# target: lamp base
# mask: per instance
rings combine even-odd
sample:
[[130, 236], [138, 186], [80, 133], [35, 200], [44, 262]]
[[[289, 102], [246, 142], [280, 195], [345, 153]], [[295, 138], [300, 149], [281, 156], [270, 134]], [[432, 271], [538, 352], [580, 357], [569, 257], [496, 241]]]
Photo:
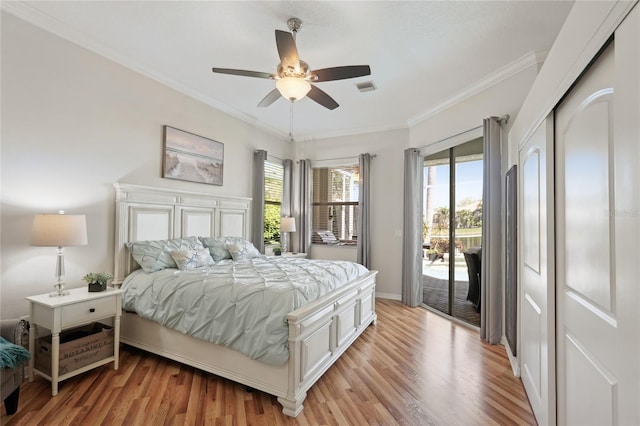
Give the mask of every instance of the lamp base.
[[[70, 294], [70, 290], [65, 290], [64, 273], [64, 264], [62, 259], [61, 264], [59, 260], [57, 271], [58, 280], [54, 285], [54, 291], [48, 294], [51, 297], [65, 296]], [[57, 259], [61, 259], [60, 255]]]

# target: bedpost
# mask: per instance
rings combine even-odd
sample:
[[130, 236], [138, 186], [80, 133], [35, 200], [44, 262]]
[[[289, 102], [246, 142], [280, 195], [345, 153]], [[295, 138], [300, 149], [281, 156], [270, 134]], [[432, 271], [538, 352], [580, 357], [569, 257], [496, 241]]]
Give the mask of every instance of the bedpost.
[[302, 403], [306, 397], [306, 393], [303, 393], [298, 400], [291, 400], [281, 397], [277, 398], [278, 402], [283, 406], [283, 414], [293, 417], [297, 417], [302, 411], [304, 407]]
[[124, 242], [127, 241], [127, 225], [121, 222], [124, 216], [121, 210], [121, 204], [122, 190], [119, 183], [114, 183], [115, 193], [115, 230], [114, 253], [114, 269], [112, 286], [120, 287], [125, 276], [124, 267], [125, 257], [126, 251], [124, 247]]
[[289, 336], [288, 343], [289, 353], [287, 391], [286, 397], [278, 397], [278, 402], [282, 405], [284, 414], [288, 416], [297, 417], [303, 409], [303, 402], [306, 397], [306, 392], [297, 395], [297, 391], [300, 389], [302, 365], [302, 345], [300, 337], [301, 331], [300, 327], [295, 320], [288, 318]]

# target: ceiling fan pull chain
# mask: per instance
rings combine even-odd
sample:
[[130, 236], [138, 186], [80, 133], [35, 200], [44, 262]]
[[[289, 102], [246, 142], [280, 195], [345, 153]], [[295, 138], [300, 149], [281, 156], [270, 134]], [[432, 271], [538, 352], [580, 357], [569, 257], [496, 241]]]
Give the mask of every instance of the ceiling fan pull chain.
[[289, 134], [290, 142], [292, 142], [294, 141], [293, 136], [293, 107], [294, 102], [293, 98], [290, 102], [290, 129]]

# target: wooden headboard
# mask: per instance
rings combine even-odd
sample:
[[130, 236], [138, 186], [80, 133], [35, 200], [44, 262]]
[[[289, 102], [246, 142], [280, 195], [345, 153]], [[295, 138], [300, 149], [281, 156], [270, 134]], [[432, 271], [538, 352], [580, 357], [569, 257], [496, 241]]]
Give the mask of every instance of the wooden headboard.
[[189, 192], [116, 183], [114, 186], [116, 191], [114, 276], [113, 283], [119, 285], [128, 274], [139, 267], [126, 248], [126, 242], [149, 240], [159, 240], [192, 236], [235, 236], [248, 239], [249, 231], [249, 212], [251, 204], [251, 198], [220, 196], [205, 193]]

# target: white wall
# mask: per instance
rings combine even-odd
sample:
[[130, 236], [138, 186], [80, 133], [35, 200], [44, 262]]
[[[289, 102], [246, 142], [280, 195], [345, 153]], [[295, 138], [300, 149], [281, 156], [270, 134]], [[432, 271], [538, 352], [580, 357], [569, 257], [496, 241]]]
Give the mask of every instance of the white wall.
[[[416, 125], [411, 128], [410, 143], [412, 147], [421, 147], [429, 145], [482, 125], [483, 119], [492, 116], [501, 117], [508, 114], [510, 118], [504, 127], [505, 141], [507, 133], [511, 127], [537, 75], [539, 68], [538, 64], [533, 64], [522, 71], [467, 99]], [[502, 152], [506, 163], [514, 165], [515, 161], [509, 161], [509, 152]]]
[[[54, 213], [63, 208], [68, 213], [87, 214], [89, 245], [65, 248], [67, 284], [70, 288], [86, 285], [81, 279], [86, 272], [113, 271], [114, 199], [113, 183], [117, 182], [209, 192], [222, 195], [251, 197], [251, 174], [247, 172], [255, 149], [264, 149], [281, 158], [289, 157], [290, 144], [234, 118], [3, 12], [1, 26], [2, 59], [1, 70], [1, 208], [1, 318], [27, 315], [28, 306], [24, 297], [52, 290], [55, 270], [55, 248], [29, 246], [31, 222], [35, 213]], [[224, 143], [224, 185], [215, 186], [162, 179], [162, 131], [165, 124], [192, 132]]]
[[333, 246], [318, 244], [312, 244], [308, 258], [315, 259], [341, 260], [357, 262], [357, 248], [354, 246], [349, 246], [345, 245], [341, 246]]
[[[402, 248], [402, 232], [403, 172], [404, 150], [407, 146], [409, 133], [407, 129], [398, 130], [305, 142], [297, 144], [297, 158], [320, 160], [349, 157], [354, 157], [357, 164], [357, 156], [362, 153], [376, 154], [376, 158], [371, 160], [371, 226], [372, 240], [371, 251], [372, 269], [378, 269], [376, 293], [380, 296], [400, 299], [400, 287]], [[355, 250], [350, 248], [336, 247], [332, 248], [328, 247], [327, 250]]]
[[503, 146], [503, 175], [510, 164], [506, 141], [506, 134], [537, 75], [538, 64], [533, 63], [530, 67], [501, 81], [489, 88], [478, 93], [407, 129], [297, 143], [296, 148], [296, 157], [317, 160], [356, 156], [361, 153], [367, 152], [378, 155], [371, 163], [372, 209], [371, 217], [372, 227], [372, 269], [378, 269], [377, 295], [400, 300], [401, 294], [402, 266], [403, 212], [404, 150], [409, 147], [425, 147], [482, 125], [484, 117], [508, 115], [512, 117], [505, 127], [505, 142]]
[[[70, 287], [83, 286], [81, 278], [86, 272], [112, 270], [114, 221], [113, 182], [119, 182], [193, 190], [204, 190], [223, 195], [251, 196], [251, 178], [246, 172], [251, 163], [253, 150], [261, 148], [280, 158], [292, 157], [290, 150], [295, 149], [295, 157], [316, 160], [354, 156], [366, 152], [378, 155], [372, 162], [372, 267], [378, 270], [378, 295], [400, 299], [402, 254], [403, 151], [409, 146], [423, 147], [482, 124], [486, 116], [510, 114], [514, 118], [537, 73], [536, 65], [498, 83], [407, 129], [297, 143], [292, 145], [75, 45], [43, 31], [8, 14], [2, 12], [2, 143], [1, 174], [2, 203], [1, 246], [2, 260], [0, 317], [5, 318], [26, 314], [25, 296], [49, 291], [53, 284], [55, 264], [54, 249], [29, 247], [29, 232], [33, 214], [64, 209], [69, 213], [87, 214], [89, 233], [89, 246], [66, 248], [67, 281]], [[162, 127], [165, 123], [225, 143], [225, 184], [221, 187], [193, 184], [161, 178]]]

